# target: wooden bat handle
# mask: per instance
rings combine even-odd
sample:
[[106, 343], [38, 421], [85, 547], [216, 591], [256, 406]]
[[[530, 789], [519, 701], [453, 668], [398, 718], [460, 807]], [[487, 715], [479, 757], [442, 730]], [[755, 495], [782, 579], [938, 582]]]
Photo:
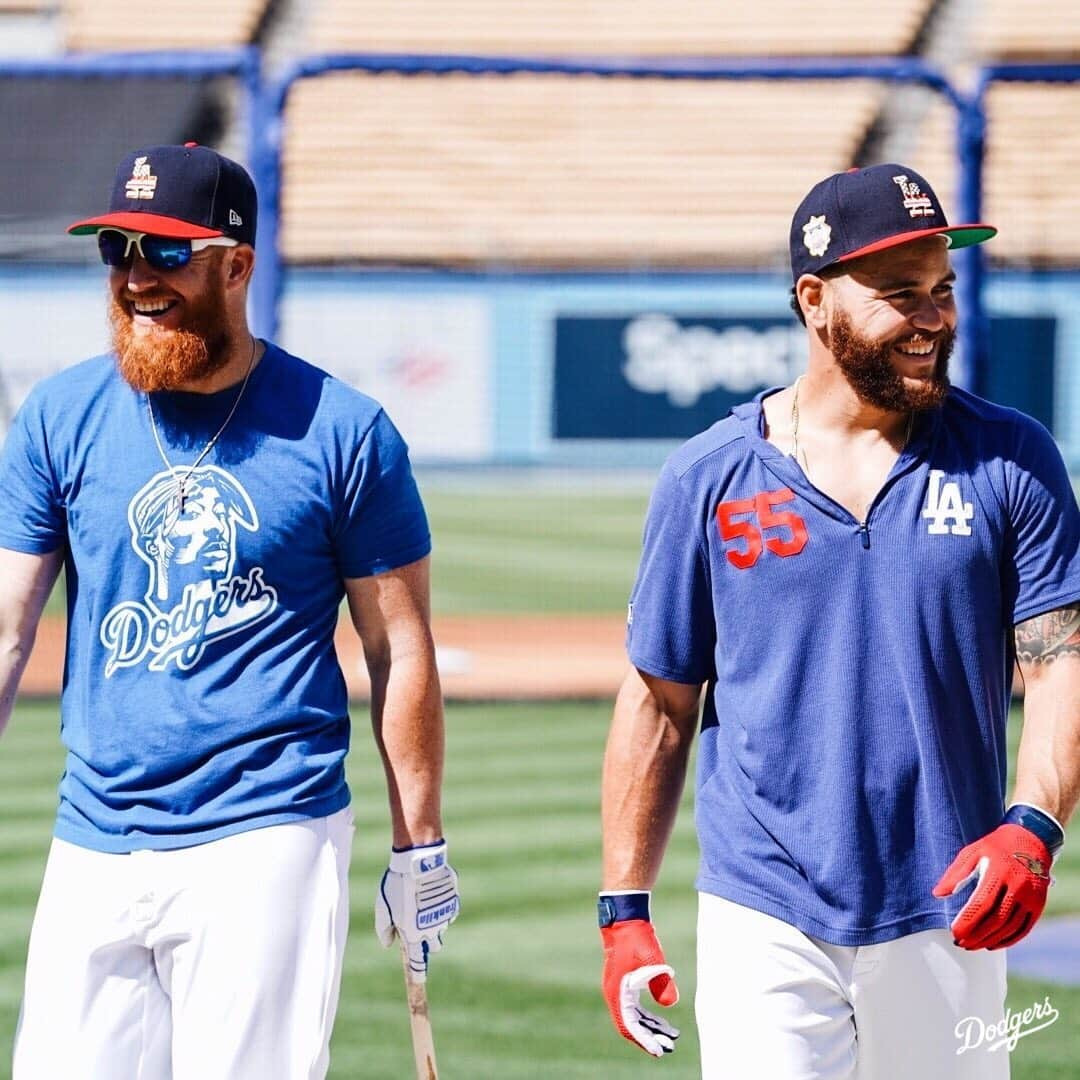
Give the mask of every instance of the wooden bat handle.
[[425, 982], [415, 980], [412, 975], [406, 948], [402, 945], [400, 949], [406, 987], [417, 1080], [438, 1080], [438, 1075]]

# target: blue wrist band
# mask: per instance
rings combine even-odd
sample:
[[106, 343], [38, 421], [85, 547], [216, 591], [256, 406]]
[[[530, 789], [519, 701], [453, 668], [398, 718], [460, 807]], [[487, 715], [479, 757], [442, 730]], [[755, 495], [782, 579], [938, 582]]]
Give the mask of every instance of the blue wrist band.
[[1043, 811], [1026, 804], [1015, 804], [1007, 810], [1002, 823], [1017, 824], [1029, 830], [1044, 843], [1052, 856], [1056, 856], [1064, 845], [1064, 833], [1057, 823]]
[[638, 920], [650, 921], [649, 900], [649, 892], [635, 892], [616, 894], [601, 894], [598, 901], [598, 914], [600, 928], [606, 928], [619, 921]]

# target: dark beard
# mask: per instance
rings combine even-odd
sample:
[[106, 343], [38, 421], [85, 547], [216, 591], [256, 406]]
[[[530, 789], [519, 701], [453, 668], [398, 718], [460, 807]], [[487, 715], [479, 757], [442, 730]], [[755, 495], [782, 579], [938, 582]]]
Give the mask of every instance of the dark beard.
[[948, 362], [954, 343], [955, 331], [946, 329], [936, 338], [939, 343], [938, 354], [933, 373], [913, 388], [906, 385], [904, 379], [891, 362], [892, 342], [876, 343], [858, 334], [845, 312], [836, 311], [830, 330], [830, 350], [835, 361], [862, 402], [877, 408], [893, 412], [923, 411], [938, 407], [943, 403], [949, 391]]
[[112, 296], [109, 311], [113, 348], [121, 375], [136, 390], [146, 392], [175, 389], [184, 384], [203, 379], [221, 370], [228, 361], [231, 345], [228, 333], [223, 293], [212, 288], [190, 306], [184, 327], [175, 330], [153, 331], [147, 334], [135, 334], [132, 316], [126, 306]]

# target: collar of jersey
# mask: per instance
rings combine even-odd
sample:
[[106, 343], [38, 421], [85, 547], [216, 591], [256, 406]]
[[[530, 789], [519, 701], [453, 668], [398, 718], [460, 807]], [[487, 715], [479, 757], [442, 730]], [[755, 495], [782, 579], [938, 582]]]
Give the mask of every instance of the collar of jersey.
[[[770, 472], [824, 513], [845, 522], [860, 524], [851, 512], [814, 486], [790, 455], [763, 437], [763, 399], [785, 388], [777, 385], [761, 392], [750, 401], [735, 406], [731, 411], [739, 422], [748, 445]], [[941, 409], [936, 409], [928, 415], [917, 416], [909, 444], [900, 455], [868, 510], [866, 520], [869, 521], [877, 506], [897, 480], [918, 466], [935, 439], [941, 417]]]

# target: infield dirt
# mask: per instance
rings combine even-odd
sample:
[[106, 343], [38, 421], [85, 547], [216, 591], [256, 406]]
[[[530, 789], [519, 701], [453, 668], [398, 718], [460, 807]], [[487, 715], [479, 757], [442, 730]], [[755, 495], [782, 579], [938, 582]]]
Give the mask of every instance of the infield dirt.
[[[607, 615], [473, 615], [436, 617], [433, 624], [444, 696], [451, 700], [523, 700], [573, 698], [613, 698], [627, 666], [623, 617]], [[46, 617], [41, 620], [34, 648], [19, 688], [27, 696], [55, 696], [60, 692], [65, 650], [65, 620], [61, 617]], [[335, 643], [352, 699], [365, 700], [369, 695], [369, 685], [359, 640], [349, 622], [339, 622]]]

